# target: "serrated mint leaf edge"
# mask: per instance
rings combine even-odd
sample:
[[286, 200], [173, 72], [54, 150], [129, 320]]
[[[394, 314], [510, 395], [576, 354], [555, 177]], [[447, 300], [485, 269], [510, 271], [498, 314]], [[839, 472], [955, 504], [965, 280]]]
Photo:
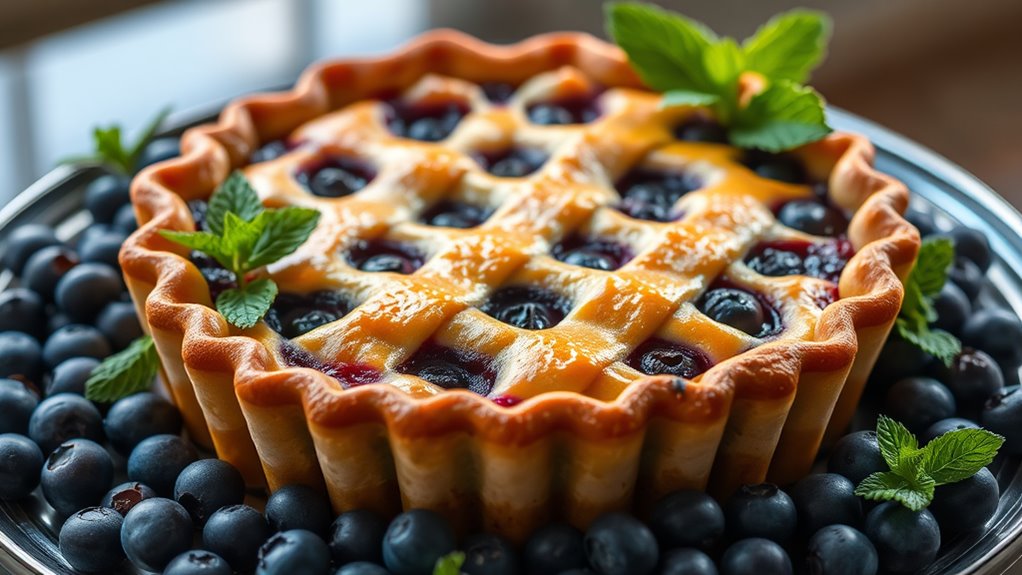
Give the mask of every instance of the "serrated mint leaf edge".
[[206, 225], [210, 232], [222, 236], [225, 214], [232, 211], [241, 219], [247, 222], [252, 220], [265, 209], [261, 202], [257, 193], [240, 170], [235, 170], [228, 177], [217, 189], [210, 198], [206, 214]]
[[218, 296], [215, 303], [217, 310], [225, 319], [230, 324], [241, 329], [247, 329], [256, 325], [265, 315], [270, 308], [278, 292], [278, 288], [275, 282], [269, 278], [262, 278], [251, 282], [245, 286], [226, 290]]
[[880, 501], [896, 501], [911, 510], [917, 512], [927, 507], [933, 499], [935, 484], [931, 478], [923, 477], [915, 481], [906, 478], [892, 471], [875, 472], [863, 480], [855, 489], [855, 494], [869, 500]]
[[958, 482], [973, 476], [992, 461], [1005, 441], [1003, 437], [984, 429], [959, 429], [947, 432], [930, 441], [924, 448], [924, 455], [920, 463], [923, 471], [935, 481], [938, 486]]
[[136, 339], [127, 348], [104, 359], [92, 372], [85, 385], [85, 398], [102, 403], [108, 403], [149, 388], [159, 369], [159, 360], [152, 337], [147, 335]]

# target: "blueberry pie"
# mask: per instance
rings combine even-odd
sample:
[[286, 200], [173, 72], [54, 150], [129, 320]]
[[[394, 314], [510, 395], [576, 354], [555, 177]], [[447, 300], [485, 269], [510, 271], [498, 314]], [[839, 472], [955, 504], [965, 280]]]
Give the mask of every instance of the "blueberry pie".
[[[873, 149], [862, 137], [838, 133], [783, 155], [753, 153], [732, 147], [704, 109], [662, 106], [657, 95], [644, 90], [619, 49], [584, 35], [551, 35], [500, 48], [451, 32], [436, 32], [383, 59], [330, 61], [310, 69], [291, 92], [246, 97], [228, 106], [216, 124], [194, 128], [182, 138], [182, 157], [147, 168], [133, 182], [133, 199], [142, 224], [120, 255], [127, 282], [164, 363], [165, 378], [193, 436], [242, 469], [250, 485], [303, 483], [326, 489], [336, 510], [366, 507], [390, 514], [412, 506], [439, 509], [463, 528], [479, 528], [518, 538], [557, 516], [581, 526], [608, 509], [644, 505], [681, 486], [729, 494], [742, 483], [790, 482], [807, 472], [828, 429], [841, 431], [849, 421], [869, 371], [898, 311], [905, 277], [918, 251], [919, 235], [900, 215], [909, 200], [905, 187], [871, 169]], [[244, 331], [228, 324], [211, 303], [238, 279], [210, 258], [164, 239], [157, 231], [201, 228], [209, 195], [234, 169], [241, 169], [267, 207], [302, 206], [320, 210], [319, 227], [298, 251], [266, 269], [281, 290], [263, 321]]]

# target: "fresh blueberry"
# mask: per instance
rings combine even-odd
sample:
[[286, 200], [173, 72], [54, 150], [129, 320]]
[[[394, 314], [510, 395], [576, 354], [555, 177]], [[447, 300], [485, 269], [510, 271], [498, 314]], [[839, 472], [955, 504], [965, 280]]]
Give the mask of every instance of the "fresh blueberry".
[[46, 336], [46, 315], [45, 304], [42, 297], [32, 290], [25, 288], [14, 288], [0, 292], [0, 332], [7, 331], [18, 331], [29, 334], [41, 341]]
[[649, 523], [662, 548], [668, 549], [678, 547], [695, 547], [705, 549], [710, 549], [723, 534], [725, 529], [725, 520], [723, 512], [716, 500], [702, 491], [692, 490], [681, 490], [670, 494], [659, 501], [654, 507]]
[[0, 411], [3, 415], [0, 419], [0, 434], [14, 433], [23, 435], [27, 435], [31, 416], [39, 402], [37, 397], [23, 382], [13, 379], [0, 379]]
[[788, 541], [794, 533], [797, 521], [797, 513], [795, 505], [790, 496], [773, 484], [765, 483], [753, 485], [744, 485], [728, 500], [723, 509], [725, 514], [728, 533], [735, 539], [762, 537], [781, 543]]
[[395, 575], [427, 575], [431, 573], [437, 560], [455, 549], [455, 535], [446, 519], [433, 511], [422, 509], [413, 509], [397, 516], [390, 524], [384, 536], [382, 549], [384, 566]]
[[983, 273], [975, 263], [963, 257], [956, 257], [951, 267], [948, 271], [948, 279], [963, 291], [971, 301], [975, 302], [986, 283], [986, 279]]
[[109, 223], [113, 221], [118, 209], [122, 206], [130, 203], [130, 180], [125, 177], [113, 175], [104, 175], [90, 182], [86, 189], [85, 196], [85, 206], [92, 215], [94, 221], [102, 223]]
[[181, 471], [199, 458], [193, 444], [176, 435], [162, 434], [146, 438], [137, 445], [131, 452], [127, 462], [127, 472], [129, 480], [141, 482], [153, 488], [161, 497], [173, 495], [175, 482]]
[[674, 136], [679, 140], [691, 142], [699, 142], [718, 143], [723, 144], [728, 142], [728, 135], [726, 129], [720, 124], [711, 120], [699, 118], [694, 120], [686, 122], [678, 126], [674, 131]]
[[137, 229], [138, 223], [135, 214], [134, 207], [130, 204], [126, 204], [118, 209], [112, 224], [113, 229], [121, 233], [129, 235]]
[[587, 556], [590, 566], [600, 573], [606, 575], [648, 574], [653, 572], [658, 562], [659, 552], [656, 538], [646, 525], [628, 514], [612, 512], [601, 516], [592, 523], [586, 533], [584, 541]]
[[868, 430], [855, 432], [842, 437], [834, 447], [830, 456], [827, 467], [828, 472], [842, 475], [856, 485], [872, 473], [890, 470], [880, 452], [878, 441], [875, 431]]
[[202, 526], [211, 515], [222, 507], [241, 503], [245, 496], [245, 482], [240, 472], [227, 461], [212, 458], [198, 460], [185, 467], [178, 476], [174, 488], [174, 498], [189, 512], [195, 526]]
[[0, 333], [0, 377], [21, 376], [33, 382], [39, 381], [43, 371], [42, 349], [37, 340], [30, 335], [17, 331], [5, 331]]
[[232, 575], [233, 571], [228, 562], [214, 553], [204, 550], [190, 550], [179, 555], [172, 560], [163, 571], [163, 575]]
[[737, 541], [729, 546], [720, 560], [720, 575], [790, 575], [794, 572], [790, 558], [783, 548], [772, 540], [761, 538], [748, 538]]
[[97, 408], [82, 396], [66, 393], [62, 393], [50, 397], [41, 402], [29, 420], [29, 436], [39, 445], [41, 450], [47, 454], [69, 439], [82, 438], [102, 443], [104, 435], [101, 416]]
[[128, 558], [136, 567], [149, 571], [162, 571], [174, 558], [190, 549], [193, 537], [193, 526], [187, 511], [179, 504], [173, 500], [157, 497], [139, 502], [125, 517], [121, 532], [121, 544]]
[[669, 551], [661, 557], [659, 575], [718, 575], [718, 571], [713, 559], [701, 550], [693, 548], [680, 548]]
[[933, 515], [925, 509], [915, 512], [896, 502], [885, 502], [870, 511], [866, 517], [865, 526], [865, 533], [875, 546], [881, 567], [889, 571], [914, 571], [928, 565], [935, 559], [940, 546], [940, 533], [937, 522]]
[[461, 547], [465, 554], [465, 559], [461, 569], [462, 573], [469, 575], [513, 575], [518, 572], [518, 559], [511, 543], [498, 535], [486, 533], [480, 533], [468, 537]]
[[1004, 378], [1000, 368], [995, 360], [983, 351], [966, 348], [957, 356], [953, 360], [944, 380], [959, 406], [971, 408], [982, 406], [988, 399], [1002, 390], [1004, 386]]
[[95, 322], [96, 326], [109, 342], [114, 352], [125, 349], [131, 342], [144, 335], [133, 304], [129, 302], [112, 302], [101, 311]]
[[145, 146], [140, 154], [135, 166], [136, 170], [140, 170], [150, 165], [179, 156], [180, 154], [180, 140], [176, 137], [163, 137], [154, 139]]
[[949, 535], [978, 529], [984, 526], [994, 515], [998, 507], [1000, 493], [997, 480], [985, 466], [971, 477], [961, 481], [936, 487], [931, 505], [928, 508], [939, 524], [942, 534]]
[[835, 473], [810, 474], [796, 483], [791, 489], [791, 496], [798, 513], [798, 528], [805, 534], [813, 533], [826, 526], [836, 524], [858, 526], [862, 520], [863, 512], [860, 499], [854, 493], [856, 485], [843, 476]]
[[909, 207], [904, 214], [905, 219], [919, 230], [920, 235], [924, 237], [931, 235], [937, 232], [939, 228], [936, 223], [934, 216], [928, 212], [921, 211], [915, 208]]
[[157, 497], [156, 492], [146, 485], [138, 482], [126, 482], [118, 485], [111, 489], [103, 498], [101, 502], [101, 506], [113, 509], [122, 515], [126, 515], [135, 505], [144, 500]]
[[90, 573], [111, 572], [123, 561], [125, 555], [120, 542], [120, 533], [124, 518], [114, 510], [102, 507], [89, 507], [73, 514], [65, 521], [59, 532], [59, 547], [62, 557], [76, 570]]
[[389, 571], [377, 564], [365, 561], [359, 561], [351, 563], [345, 564], [336, 571], [333, 575], [390, 575]]
[[965, 322], [972, 313], [972, 305], [967, 295], [952, 282], [947, 281], [932, 303], [937, 314], [937, 320], [933, 323], [934, 327], [945, 330], [953, 334], [958, 334]]
[[59, 329], [47, 338], [42, 351], [43, 359], [46, 366], [51, 369], [68, 359], [75, 357], [89, 357], [97, 359], [105, 358], [111, 354], [110, 344], [99, 330], [90, 326], [79, 324], [72, 324]]
[[980, 422], [983, 428], [1006, 437], [1002, 451], [1015, 455], [1022, 455], [1022, 391], [1017, 387], [1013, 387], [993, 396], [986, 404], [980, 416]]
[[1022, 362], [1022, 333], [1022, 321], [1012, 312], [1006, 309], [998, 308], [989, 308], [977, 311], [967, 320], [962, 330], [962, 343], [967, 346], [984, 351], [996, 360], [1004, 371], [1015, 370]]
[[780, 154], [768, 154], [753, 152], [746, 159], [746, 164], [755, 171], [758, 176], [769, 179], [790, 183], [798, 184], [806, 181], [805, 169], [800, 161], [796, 157]]
[[182, 418], [177, 407], [157, 394], [150, 392], [141, 392], [120, 399], [111, 406], [104, 421], [104, 428], [107, 436], [114, 449], [123, 455], [129, 455], [135, 447], [145, 439], [157, 435], [179, 435], [182, 428]]
[[937, 421], [954, 416], [956, 412], [956, 405], [954, 397], [948, 388], [935, 379], [919, 376], [906, 378], [895, 383], [887, 392], [884, 407], [885, 414], [902, 423], [912, 432], [919, 433]]
[[40, 474], [45, 458], [37, 445], [24, 436], [12, 433], [2, 433], [0, 437], [0, 500], [16, 500], [26, 498], [39, 484]]
[[69, 270], [58, 282], [55, 292], [55, 299], [58, 307], [75, 321], [90, 322], [108, 303], [119, 300], [124, 288], [120, 274], [113, 268], [107, 265], [98, 263], [82, 263]]
[[98, 359], [90, 357], [74, 357], [60, 362], [54, 369], [46, 388], [46, 395], [50, 396], [62, 393], [70, 393], [85, 396], [85, 384], [92, 372], [100, 363]]
[[931, 425], [924, 433], [920, 435], [919, 441], [924, 445], [935, 438], [950, 431], [961, 429], [975, 429], [979, 428], [978, 424], [969, 420], [955, 417], [940, 420]]
[[235, 571], [248, 572], [256, 566], [259, 549], [271, 535], [270, 527], [261, 513], [248, 505], [239, 504], [221, 508], [210, 516], [202, 531], [202, 541], [204, 547], [223, 557]]
[[985, 274], [992, 262], [992, 252], [989, 241], [984, 233], [978, 230], [964, 226], [958, 226], [950, 231], [949, 236], [955, 244], [955, 254], [966, 258], [972, 262]]
[[385, 520], [377, 514], [367, 509], [358, 509], [342, 513], [334, 521], [331, 527], [328, 541], [333, 559], [339, 565], [357, 561], [367, 561], [379, 563], [382, 559], [381, 550], [382, 541], [388, 525]]
[[44, 496], [53, 508], [62, 516], [68, 516], [76, 511], [99, 503], [112, 484], [114, 469], [110, 456], [101, 445], [86, 439], [72, 439], [60, 445], [49, 455], [41, 472], [40, 482]]
[[583, 533], [571, 525], [564, 523], [551, 523], [537, 530], [527, 541], [523, 551], [523, 560], [527, 573], [538, 575], [557, 575], [565, 571], [576, 568], [583, 568], [587, 561], [583, 540]]
[[77, 246], [79, 257], [82, 262], [100, 263], [115, 268], [119, 268], [119, 252], [121, 247], [127, 239], [127, 234], [116, 229], [105, 229], [101, 232], [93, 233], [83, 236]]
[[305, 575], [326, 575], [330, 567], [330, 553], [326, 544], [317, 534], [301, 529], [294, 529], [275, 534], [267, 540], [259, 550], [255, 575], [292, 575], [298, 573]]
[[762, 306], [753, 294], [742, 290], [730, 288], [716, 288], [708, 291], [698, 300], [696, 305], [699, 310], [715, 321], [728, 325], [753, 336], [760, 335], [764, 330], [766, 317]]
[[873, 376], [886, 385], [890, 382], [897, 381], [910, 376], [919, 374], [933, 358], [917, 346], [892, 333], [883, 347], [874, 367]]
[[294, 484], [281, 487], [272, 493], [266, 503], [265, 512], [268, 521], [273, 531], [283, 531], [299, 529], [310, 531], [319, 534], [325, 534], [331, 525], [333, 514], [330, 502], [326, 495], [318, 489], [305, 485]]
[[63, 327], [75, 323], [65, 314], [59, 311], [49, 316], [47, 323], [47, 335], [51, 335]]
[[40, 224], [27, 224], [15, 228], [7, 238], [5, 249], [0, 261], [5, 268], [11, 271], [16, 275], [21, 276], [26, 263], [32, 255], [46, 247], [58, 245], [62, 243], [56, 238], [52, 227]]
[[876, 549], [867, 537], [859, 531], [847, 525], [832, 525], [819, 529], [808, 542], [807, 566], [809, 575], [876, 575], [878, 568], [878, 557]]
[[844, 232], [847, 225], [846, 219], [837, 208], [828, 206], [817, 200], [794, 200], [786, 203], [781, 207], [777, 215], [779, 221], [786, 226], [799, 231], [816, 236], [832, 237]]

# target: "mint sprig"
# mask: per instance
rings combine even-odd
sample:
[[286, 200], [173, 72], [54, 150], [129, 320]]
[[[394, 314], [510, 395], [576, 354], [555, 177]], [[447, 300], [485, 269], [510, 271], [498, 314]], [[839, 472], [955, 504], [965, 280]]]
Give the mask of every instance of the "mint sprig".
[[[608, 33], [627, 54], [632, 65], [647, 86], [663, 93], [662, 106], [708, 106], [721, 124], [729, 128], [729, 139], [734, 146], [779, 152], [821, 139], [832, 131], [825, 121], [823, 98], [814, 90], [802, 84], [824, 56], [831, 27], [829, 17], [819, 12], [798, 9], [777, 15], [740, 45], [733, 38], [719, 38], [704, 25], [678, 14], [645, 4], [628, 2], [607, 4]], [[746, 72], [756, 72], [763, 76], [767, 86], [744, 105], [739, 101], [739, 77]]]
[[123, 397], [149, 389], [156, 375], [159, 365], [159, 360], [152, 338], [147, 335], [135, 340], [125, 349], [108, 357], [92, 371], [85, 385], [85, 397], [92, 401], [103, 403], [113, 402]]
[[930, 324], [938, 318], [933, 302], [945, 284], [948, 272], [954, 260], [954, 244], [950, 239], [942, 237], [926, 238], [920, 248], [916, 263], [905, 283], [905, 290], [901, 309], [895, 323], [898, 334], [905, 340], [915, 345], [927, 353], [936, 357], [949, 366], [953, 360], [961, 351], [961, 342], [951, 334], [943, 330], [931, 328]]
[[932, 440], [921, 449], [913, 434], [901, 424], [888, 417], [881, 415], [878, 420], [876, 432], [881, 454], [891, 471], [876, 472], [865, 478], [857, 487], [854, 493], [867, 499], [882, 501], [896, 501], [914, 511], [922, 510], [932, 502], [936, 487], [964, 480], [974, 475], [993, 460], [1004, 441], [1003, 437], [983, 429], [959, 429], [950, 431]]
[[107, 127], [94, 127], [93, 132], [93, 142], [94, 150], [92, 154], [71, 157], [65, 159], [60, 163], [75, 163], [86, 162], [102, 164], [112, 171], [125, 175], [133, 175], [137, 170], [138, 162], [145, 148], [154, 138], [159, 128], [170, 113], [171, 108], [167, 107], [158, 112], [143, 129], [133, 143], [125, 144], [121, 127], [115, 124]]
[[266, 315], [278, 292], [278, 287], [271, 278], [249, 278], [254, 272], [292, 253], [310, 237], [318, 222], [321, 213], [313, 209], [294, 207], [265, 209], [255, 191], [240, 171], [235, 171], [219, 186], [210, 199], [206, 216], [206, 230], [191, 232], [161, 230], [160, 234], [165, 238], [208, 255], [234, 274], [239, 287], [226, 290], [217, 297], [215, 304], [217, 309], [230, 324], [243, 329], [251, 328]]
[[454, 551], [439, 558], [436, 563], [433, 570], [432, 575], [460, 575], [462, 566], [465, 560], [465, 553], [458, 551]]

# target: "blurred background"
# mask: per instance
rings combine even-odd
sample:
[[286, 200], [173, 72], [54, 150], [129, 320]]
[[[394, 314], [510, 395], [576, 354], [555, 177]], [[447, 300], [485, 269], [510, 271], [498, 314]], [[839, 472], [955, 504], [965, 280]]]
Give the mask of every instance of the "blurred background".
[[[92, 126], [118, 123], [134, 133], [160, 108], [170, 104], [178, 114], [202, 108], [250, 91], [291, 83], [310, 61], [329, 57], [378, 53], [393, 48], [419, 32], [435, 27], [453, 27], [495, 42], [510, 42], [547, 30], [581, 30], [603, 35], [600, 0], [67, 0], [0, 0], [0, 202], [5, 202], [64, 157], [89, 151]], [[836, 24], [829, 57], [812, 81], [833, 104], [865, 116], [936, 150], [979, 176], [1017, 206], [1022, 206], [1022, 41], [1022, 0], [836, 0], [799, 2], [791, 0], [657, 0], [659, 4], [703, 21], [720, 33], [744, 38], [773, 13], [801, 5], [830, 12]]]

